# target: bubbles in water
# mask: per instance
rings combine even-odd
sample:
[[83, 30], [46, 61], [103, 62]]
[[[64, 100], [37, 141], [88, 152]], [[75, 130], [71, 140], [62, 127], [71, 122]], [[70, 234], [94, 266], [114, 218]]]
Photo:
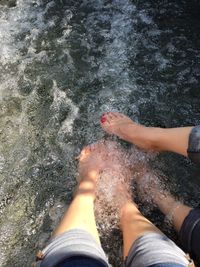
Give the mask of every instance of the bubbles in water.
[[52, 103], [50, 108], [55, 116], [51, 118], [51, 120], [49, 123], [51, 127], [51, 125], [53, 126], [56, 122], [60, 124], [61, 122], [62, 126], [61, 126], [58, 134], [58, 138], [60, 138], [59, 136], [64, 134], [68, 134], [72, 133], [73, 125], [73, 123], [76, 118], [78, 114], [79, 109], [75, 106], [71, 100], [67, 97], [66, 92], [59, 90], [58, 85], [57, 87], [56, 81], [53, 81], [53, 86], [52, 90], [53, 98], [53, 103]]
[[173, 222], [174, 214], [175, 214], [177, 209], [182, 205], [183, 205], [183, 203], [179, 201], [178, 201], [174, 203], [174, 206], [173, 204], [171, 208], [170, 206], [170, 210], [168, 214], [166, 215], [165, 220], [166, 224], [171, 225], [169, 226], [173, 226]]
[[62, 217], [67, 208], [66, 204], [62, 202], [58, 201], [57, 200], [51, 208], [50, 208], [49, 212], [49, 216], [52, 222], [52, 230], [55, 229]]
[[143, 175], [138, 178], [136, 178], [138, 193], [138, 195], [141, 201], [145, 204], [152, 208], [157, 207], [158, 199], [158, 194], [159, 196], [161, 195], [164, 197], [167, 192], [165, 187], [166, 185], [166, 180], [165, 182], [164, 177], [161, 173], [151, 170], [151, 168], [147, 168], [143, 173]]
[[139, 17], [143, 23], [144, 23], [148, 25], [153, 24], [153, 21], [151, 17], [144, 11], [140, 11], [139, 13]]
[[[141, 151], [134, 147], [128, 150], [124, 149], [114, 142], [107, 142], [108, 166], [101, 174], [98, 180], [98, 183], [96, 191], [97, 196], [96, 197], [95, 210], [97, 217], [99, 223], [104, 230], [111, 231], [119, 226], [119, 217], [120, 211], [124, 204], [128, 201], [133, 201], [136, 193], [135, 188], [135, 183], [139, 184], [144, 190], [144, 186], [148, 186], [148, 182], [145, 176], [150, 170], [148, 166], [148, 161], [156, 155], [153, 153], [146, 153]], [[140, 192], [140, 196], [147, 197], [146, 195], [152, 195], [145, 191], [145, 190]]]
[[[199, 121], [199, 68], [198, 64], [199, 52], [198, 38], [195, 37], [199, 25], [184, 9], [184, 1], [174, 3], [167, 1], [158, 9], [155, 1], [106, 1], [102, 0], [52, 1], [30, 0], [6, 1], [2, 0], [0, 4], [0, 98], [1, 102], [0, 159], [0, 179], [1, 185], [0, 204], [2, 234], [0, 266], [28, 266], [35, 249], [38, 238], [46, 239], [58, 215], [52, 215], [51, 207], [62, 199], [69, 201], [75, 184], [76, 166], [74, 156], [82, 146], [105, 137], [99, 126], [99, 116], [106, 111], [120, 111], [147, 125], [174, 126], [192, 124]], [[102, 173], [102, 182], [99, 187], [97, 202], [100, 212], [100, 217], [106, 220], [101, 226], [107, 228], [106, 222], [111, 228], [118, 224], [118, 214], [111, 206], [115, 192], [124, 191], [122, 184], [131, 185], [130, 197], [136, 194], [134, 181], [144, 175], [148, 185], [149, 176], [153, 175], [146, 166], [146, 162], [155, 156], [133, 148], [130, 152], [122, 152], [130, 159], [123, 163], [126, 168], [135, 166], [133, 178], [126, 171], [123, 177], [120, 173], [123, 169], [114, 156], [113, 163], [114, 169]], [[170, 155], [164, 165], [173, 170], [184, 184], [181, 193], [188, 197], [189, 192], [200, 191], [195, 183], [197, 179], [193, 180], [194, 186], [188, 187], [188, 177], [193, 167], [186, 167], [184, 162], [175, 163]], [[119, 209], [119, 202], [123, 203], [122, 194], [118, 194], [120, 201], [113, 204], [115, 209]], [[113, 217], [113, 223], [109, 223], [109, 216]], [[102, 207], [108, 205], [104, 214]], [[113, 188], [110, 187], [109, 181], [113, 181]], [[114, 259], [119, 263], [119, 254]], [[179, 178], [173, 178], [175, 185]], [[17, 219], [12, 221], [14, 213]], [[155, 159], [160, 165], [160, 159]]]
[[[100, 175], [96, 190], [96, 194], [95, 211], [99, 227], [103, 232], [107, 234], [113, 230], [119, 228], [120, 216], [120, 211], [124, 204], [131, 201], [135, 201], [137, 196], [137, 203], [145, 209], [144, 215], [150, 214], [153, 209], [158, 208], [162, 199], [162, 204], [169, 196], [171, 197], [170, 191], [167, 184], [167, 179], [160, 171], [152, 170], [149, 163], [154, 159], [157, 153], [149, 152], [143, 152], [135, 147], [133, 146], [129, 149], [125, 149], [116, 143], [107, 141], [106, 146], [108, 149], [107, 153], [108, 155], [108, 164], [107, 166]], [[169, 214], [167, 215], [168, 221], [167, 225], [169, 226], [175, 209], [179, 206], [180, 202], [175, 202], [174, 206], [169, 210]]]

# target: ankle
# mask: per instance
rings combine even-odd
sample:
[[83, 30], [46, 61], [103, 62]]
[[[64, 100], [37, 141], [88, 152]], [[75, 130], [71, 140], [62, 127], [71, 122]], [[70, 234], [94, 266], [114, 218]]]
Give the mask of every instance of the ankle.
[[152, 128], [152, 143], [154, 147], [154, 150], [160, 151], [164, 151], [166, 150], [165, 146], [166, 140], [166, 136], [168, 136], [168, 132], [167, 134], [166, 129], [162, 128], [156, 128], [158, 127], [154, 128], [156, 127]]
[[130, 219], [130, 218], [133, 214], [137, 214], [140, 213], [137, 206], [134, 202], [128, 202], [121, 208], [120, 213], [120, 218], [121, 224], [128, 219]]
[[165, 134], [164, 129], [157, 127], [148, 127], [149, 131], [147, 135], [147, 138], [146, 142], [149, 147], [149, 149], [151, 149], [157, 151], [162, 151], [163, 144], [162, 142], [164, 134]]
[[83, 198], [92, 198], [94, 201], [95, 197], [95, 186], [93, 182], [94, 181], [88, 180], [83, 181], [85, 180], [81, 181], [75, 194], [75, 199], [76, 197]]
[[163, 133], [163, 129], [155, 127], [147, 127], [142, 125], [136, 124], [135, 124], [131, 126], [133, 128], [131, 129], [132, 135], [132, 143], [134, 143], [140, 147], [144, 149], [151, 150], [161, 150], [160, 143], [161, 143], [160, 141]]

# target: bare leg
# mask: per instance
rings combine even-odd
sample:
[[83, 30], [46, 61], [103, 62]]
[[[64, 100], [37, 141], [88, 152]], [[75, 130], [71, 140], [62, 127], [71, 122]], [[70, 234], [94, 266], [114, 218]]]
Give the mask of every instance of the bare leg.
[[158, 174], [153, 172], [149, 170], [146, 170], [146, 173], [142, 174], [142, 177], [138, 177], [137, 180], [137, 184], [138, 192], [141, 198], [141, 200], [145, 201], [146, 199], [153, 204], [155, 204], [161, 211], [165, 216], [166, 215], [178, 232], [181, 228], [182, 224], [184, 220], [192, 208], [185, 205], [179, 201], [176, 200], [167, 190], [163, 189], [163, 187], [158, 177]]
[[123, 239], [124, 249], [123, 254], [125, 259], [127, 257], [129, 252], [132, 245], [139, 237], [148, 232], [153, 232], [162, 234], [160, 230], [155, 226], [147, 219], [142, 215], [133, 202], [128, 202], [122, 207], [121, 212], [121, 220], [120, 218], [122, 233], [123, 231]]
[[184, 155], [185, 156], [187, 157], [187, 153], [189, 137], [191, 131], [193, 127], [179, 127], [181, 128], [162, 129], [162, 133], [158, 135], [157, 145], [162, 149], [159, 150], [165, 151], [169, 151]]
[[79, 174], [81, 181], [79, 185], [77, 190], [76, 195], [70, 206], [66, 212], [59, 225], [55, 231], [53, 235], [56, 236], [66, 231], [76, 228], [82, 229], [87, 231], [95, 238], [98, 243], [100, 243], [98, 232], [96, 226], [94, 211], [95, 188], [98, 177], [101, 171], [105, 166], [105, 157], [102, 156], [103, 150], [101, 149], [105, 146], [102, 144], [94, 144], [96, 145], [89, 146], [82, 150], [79, 160]]
[[136, 204], [132, 201], [127, 187], [123, 184], [121, 184], [117, 189], [116, 195], [121, 195], [125, 196], [122, 202], [123, 203], [120, 207], [119, 213], [120, 217], [120, 227], [123, 233], [123, 253], [125, 259], [127, 257], [131, 247], [136, 240], [141, 236], [146, 233], [150, 232], [162, 234], [162, 232], [146, 218], [142, 215], [138, 209]]
[[183, 223], [183, 222], [189, 213], [192, 209], [192, 208], [187, 206], [180, 202], [175, 200], [166, 190], [164, 195], [157, 191], [156, 196], [155, 194], [154, 200], [157, 205], [161, 211], [165, 216], [168, 216], [177, 231], [179, 232]]
[[193, 127], [184, 127], [167, 129], [151, 127], [146, 127], [135, 123], [131, 119], [120, 113], [109, 112], [105, 114], [101, 117], [101, 127], [108, 133], [117, 135], [120, 138], [124, 140], [134, 144], [141, 148], [148, 150], [150, 149], [158, 151], [170, 151], [181, 154], [187, 157], [187, 152], [189, 135]]

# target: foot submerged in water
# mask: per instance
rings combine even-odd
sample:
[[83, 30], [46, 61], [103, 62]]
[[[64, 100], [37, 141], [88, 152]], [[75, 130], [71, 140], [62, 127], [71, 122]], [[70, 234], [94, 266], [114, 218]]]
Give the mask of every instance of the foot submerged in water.
[[75, 193], [75, 195], [80, 194], [90, 195], [95, 199], [96, 184], [101, 172], [106, 168], [107, 164], [107, 160], [108, 156], [106, 151], [106, 147], [107, 147], [105, 142], [101, 142], [90, 145], [89, 145], [83, 148], [78, 158], [79, 159], [78, 174], [77, 180], [79, 183], [78, 187]]
[[100, 143], [95, 143], [87, 146], [83, 148], [78, 158], [79, 160], [79, 166], [78, 168], [79, 178], [83, 179], [87, 179], [89, 178], [94, 180], [95, 181], [98, 177], [99, 173], [105, 169], [106, 168], [107, 160], [108, 156], [106, 150], [106, 142], [98, 142]]

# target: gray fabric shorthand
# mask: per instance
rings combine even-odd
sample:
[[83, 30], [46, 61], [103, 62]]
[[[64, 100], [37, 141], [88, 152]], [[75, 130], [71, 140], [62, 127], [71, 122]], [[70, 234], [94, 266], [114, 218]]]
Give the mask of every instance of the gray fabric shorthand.
[[150, 232], [152, 233], [147, 233], [137, 239], [132, 246], [129, 252], [125, 265], [127, 267], [145, 267], [161, 263], [175, 263], [180, 264], [183, 266], [188, 266], [188, 260], [185, 258], [185, 254], [175, 243], [165, 236], [160, 234]]
[[105, 265], [105, 267], [109, 267], [108, 261], [106, 255], [101, 247], [96, 241], [87, 231], [80, 229], [72, 229], [52, 239], [45, 249], [42, 251], [44, 255], [44, 260], [37, 262], [37, 267], [53, 267], [65, 259], [75, 256], [83, 256], [90, 257], [99, 261]]
[[200, 163], [200, 125], [193, 127], [189, 136], [188, 147], [187, 151], [188, 155], [188, 156], [193, 162]]

